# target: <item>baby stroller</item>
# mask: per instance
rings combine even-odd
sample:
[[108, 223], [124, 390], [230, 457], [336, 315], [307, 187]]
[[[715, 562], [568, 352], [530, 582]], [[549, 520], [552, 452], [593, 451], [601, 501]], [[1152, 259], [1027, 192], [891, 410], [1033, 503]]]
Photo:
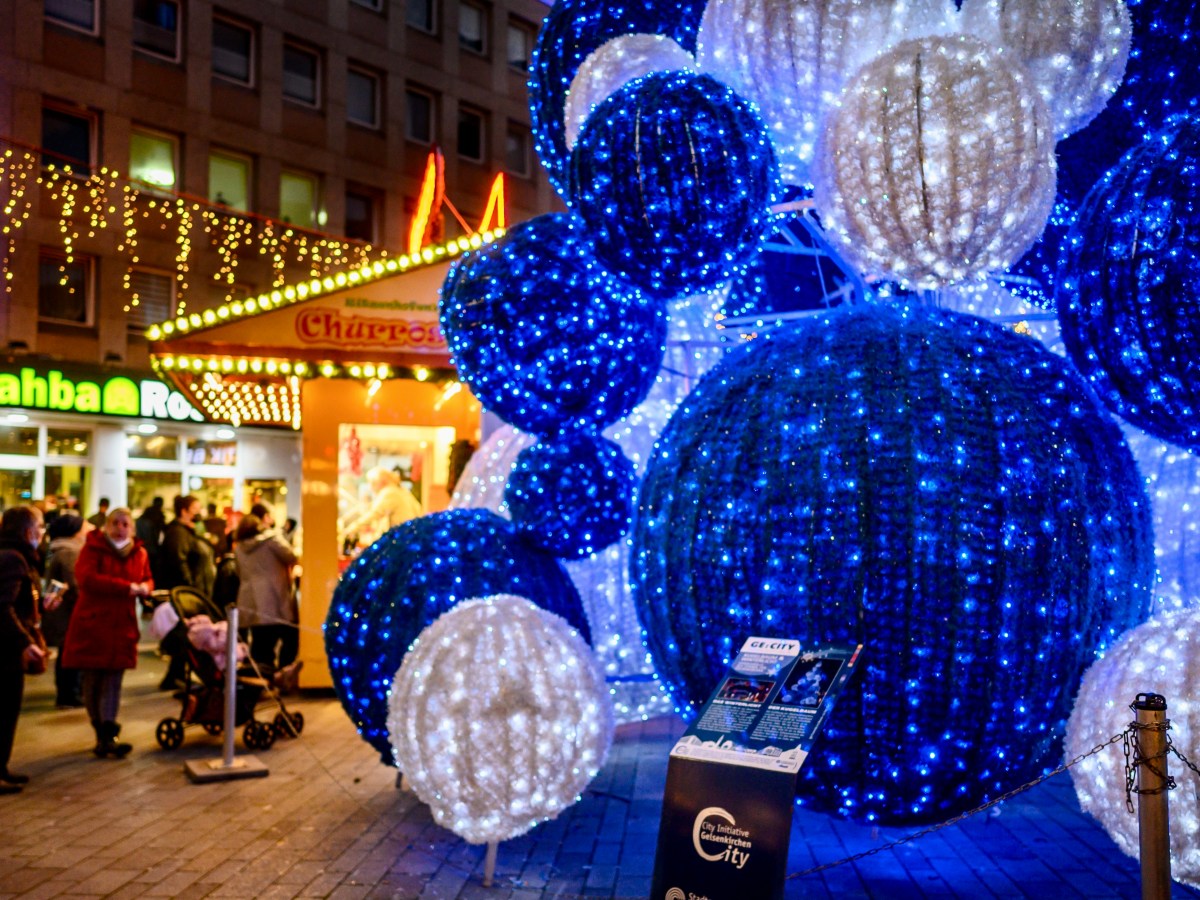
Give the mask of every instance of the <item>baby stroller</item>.
[[[182, 642], [185, 659], [185, 688], [174, 695], [182, 702], [179, 717], [165, 717], [156, 725], [156, 738], [162, 749], [171, 750], [181, 746], [186, 726], [198, 725], [210, 735], [220, 734], [224, 726], [225, 674], [210, 654], [196, 648], [185, 637]], [[279, 736], [298, 737], [304, 728], [304, 716], [300, 711], [289, 712], [280, 696], [250, 658], [238, 667], [236, 678], [234, 727], [244, 726], [243, 741], [248, 750], [269, 749]], [[186, 620], [204, 614], [214, 623], [226, 620], [224, 612], [206, 596], [193, 588], [181, 586], [171, 590], [169, 600], [183, 627]], [[259, 705], [268, 705], [277, 710], [272, 722], [257, 720], [254, 714]], [[192, 679], [193, 672], [198, 682]]]

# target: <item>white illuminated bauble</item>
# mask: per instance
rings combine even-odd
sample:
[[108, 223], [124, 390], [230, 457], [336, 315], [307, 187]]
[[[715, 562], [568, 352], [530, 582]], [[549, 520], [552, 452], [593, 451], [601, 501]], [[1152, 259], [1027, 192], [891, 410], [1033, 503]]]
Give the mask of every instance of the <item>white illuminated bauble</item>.
[[864, 67], [846, 88], [840, 107], [828, 117], [814, 171], [815, 207], [835, 246], [865, 274], [894, 278], [911, 287], [932, 288], [1002, 269], [1017, 261], [1039, 236], [1051, 211], [1056, 188], [1054, 142], [1045, 105], [1020, 69], [1009, 66], [1001, 51], [965, 35], [908, 40]]
[[[1165, 613], [1131, 630], [1086, 673], [1066, 729], [1066, 756], [1070, 760], [1125, 730], [1136, 715], [1129, 707], [1139, 693], [1158, 693], [1166, 699], [1172, 744], [1194, 763], [1200, 760], [1200, 608]], [[1097, 818], [1123, 852], [1136, 858], [1139, 854], [1138, 813], [1129, 813], [1126, 806], [1125, 758], [1121, 741], [1078, 764], [1070, 769], [1080, 806]], [[1168, 756], [1168, 767], [1180, 786], [1169, 795], [1171, 874], [1177, 880], [1200, 888], [1200, 783], [1176, 756]]]
[[497, 842], [518, 836], [573, 804], [604, 762], [612, 738], [613, 722], [609, 692], [585, 642], [564, 620], [521, 597], [501, 595], [460, 603], [426, 627], [405, 657], [390, 692], [389, 734], [398, 765], [419, 798], [430, 806], [434, 821], [471, 843]]
[[1049, 108], [1055, 135], [1062, 138], [1086, 126], [1103, 108], [1122, 82], [1131, 42], [1131, 16], [1123, 0], [963, 0], [961, 13], [962, 29], [1009, 51], [1028, 73]]
[[957, 30], [957, 18], [952, 0], [712, 0], [706, 5], [697, 39], [696, 63], [701, 72], [713, 75], [756, 103], [774, 143], [784, 183], [807, 184], [823, 115], [835, 104], [844, 85], [862, 64], [905, 39]]
[[579, 131], [594, 108], [629, 81], [654, 72], [679, 70], [692, 71], [695, 67], [693, 57], [670, 37], [650, 34], [628, 34], [613, 38], [588, 55], [577, 71], [566, 96], [564, 113], [565, 139], [568, 150], [573, 148]]

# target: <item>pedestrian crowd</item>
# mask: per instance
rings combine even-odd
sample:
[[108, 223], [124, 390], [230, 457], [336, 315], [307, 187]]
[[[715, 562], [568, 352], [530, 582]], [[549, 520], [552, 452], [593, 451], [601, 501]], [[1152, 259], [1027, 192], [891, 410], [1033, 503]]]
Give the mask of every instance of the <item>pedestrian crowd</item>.
[[[188, 587], [213, 600], [220, 609], [237, 602], [254, 664], [281, 690], [295, 690], [298, 671], [298, 554], [291, 541], [298, 535], [294, 520], [278, 531], [270, 507], [258, 502], [232, 526], [211, 502], [204, 516], [199, 498], [185, 494], [174, 499], [174, 518], [168, 522], [159, 496], [136, 518], [128, 507], [111, 508], [109, 498], [101, 498], [97, 513], [85, 519], [74, 504], [43, 503], [6, 508], [0, 516], [0, 795], [20, 792], [29, 778], [8, 768], [28, 675], [47, 673], [52, 661], [57, 706], [86, 709], [96, 740], [92, 751], [98, 758], [123, 759], [134, 748], [121, 740], [120, 709], [123, 674], [136, 666], [141, 632], [137, 609], [151, 613], [172, 588]], [[186, 664], [187, 622], [174, 621], [162, 637], [160, 650], [171, 659], [161, 690], [183, 690], [189, 675]]]

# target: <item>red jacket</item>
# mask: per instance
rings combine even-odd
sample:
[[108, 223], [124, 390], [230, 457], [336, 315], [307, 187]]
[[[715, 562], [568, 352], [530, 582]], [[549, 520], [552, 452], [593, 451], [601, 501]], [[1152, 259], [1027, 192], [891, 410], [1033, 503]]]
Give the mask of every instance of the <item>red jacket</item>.
[[136, 667], [139, 632], [135, 599], [130, 592], [130, 584], [152, 580], [148, 556], [141, 541], [135, 538], [124, 554], [115, 548], [101, 529], [89, 534], [79, 555], [75, 571], [79, 594], [63, 647], [63, 666], [77, 669], [128, 669]]

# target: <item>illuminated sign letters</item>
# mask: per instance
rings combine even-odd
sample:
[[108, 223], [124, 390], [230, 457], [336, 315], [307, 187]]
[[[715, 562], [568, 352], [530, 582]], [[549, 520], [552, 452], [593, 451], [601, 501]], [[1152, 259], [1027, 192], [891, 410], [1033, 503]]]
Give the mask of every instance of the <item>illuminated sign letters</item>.
[[163, 382], [152, 379], [137, 379], [124, 375], [69, 377], [60, 369], [52, 369], [42, 372], [32, 367], [22, 367], [17, 371], [0, 372], [0, 407], [17, 407], [38, 410], [202, 422], [204, 417], [191, 405], [183, 394], [172, 390]]

